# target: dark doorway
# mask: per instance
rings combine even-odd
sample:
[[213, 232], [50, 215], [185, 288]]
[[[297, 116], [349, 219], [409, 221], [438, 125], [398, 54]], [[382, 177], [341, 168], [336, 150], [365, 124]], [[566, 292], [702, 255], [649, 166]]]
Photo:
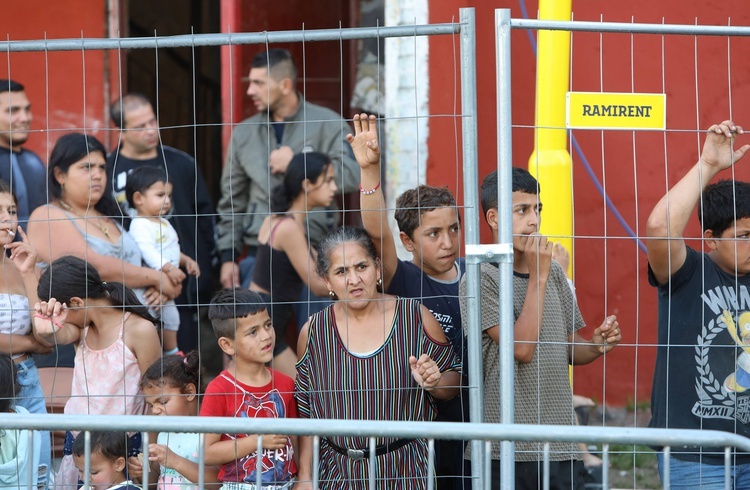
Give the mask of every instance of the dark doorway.
[[[184, 48], [136, 49], [127, 52], [123, 61], [125, 70], [123, 90], [142, 93], [153, 101], [160, 124], [163, 143], [193, 155], [204, 176], [214, 201], [218, 199], [219, 181], [222, 167], [221, 128], [221, 86], [220, 47], [186, 47]], [[220, 2], [209, 0], [130, 0], [123, 3], [124, 37], [141, 37], [215, 33], [220, 31]]]

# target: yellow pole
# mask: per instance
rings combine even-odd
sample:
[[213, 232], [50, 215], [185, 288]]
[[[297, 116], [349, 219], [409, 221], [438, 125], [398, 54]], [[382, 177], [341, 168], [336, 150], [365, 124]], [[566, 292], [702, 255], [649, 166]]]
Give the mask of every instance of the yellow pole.
[[[538, 32], [537, 57], [535, 147], [529, 161], [529, 172], [539, 180], [543, 205], [541, 233], [550, 236], [553, 241], [559, 242], [570, 252], [571, 260], [567, 273], [571, 278], [573, 269], [572, 240], [573, 233], [572, 200], [572, 160], [567, 148], [567, 133], [565, 129], [565, 116], [566, 94], [569, 84], [570, 32], [541, 30]], [[539, 0], [539, 14], [541, 20], [570, 20], [572, 4], [572, 0]]]

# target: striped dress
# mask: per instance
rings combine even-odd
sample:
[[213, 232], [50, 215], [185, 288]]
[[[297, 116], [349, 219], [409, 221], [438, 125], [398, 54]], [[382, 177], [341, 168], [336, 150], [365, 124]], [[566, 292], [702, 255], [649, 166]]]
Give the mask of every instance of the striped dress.
[[[413, 379], [408, 360], [411, 355], [419, 358], [424, 352], [433, 359], [442, 371], [459, 368], [459, 362], [450, 344], [435, 342], [424, 333], [419, 301], [398, 298], [390, 333], [381, 347], [369, 355], [353, 355], [346, 348], [340, 338], [332, 305], [310, 318], [307, 351], [297, 365], [296, 392], [299, 416], [305, 418], [424, 421], [433, 419], [435, 415], [433, 400]], [[419, 489], [427, 487], [427, 440], [418, 439], [396, 450], [378, 457], [376, 471], [378, 489]], [[368, 489], [369, 463], [366, 459], [354, 460], [333, 450], [328, 443], [328, 438], [322, 438], [320, 461], [320, 489]], [[369, 448], [368, 437], [333, 437], [332, 442], [342, 448], [360, 449]], [[377, 446], [392, 442], [396, 439], [377, 438]]]

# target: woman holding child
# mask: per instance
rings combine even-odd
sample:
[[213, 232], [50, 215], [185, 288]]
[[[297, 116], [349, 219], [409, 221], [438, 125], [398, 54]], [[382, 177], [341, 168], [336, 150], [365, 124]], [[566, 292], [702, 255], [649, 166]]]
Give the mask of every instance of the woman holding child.
[[[343, 227], [328, 234], [318, 245], [317, 272], [324, 278], [334, 303], [311, 317], [300, 333], [298, 348], [300, 358], [296, 383], [298, 410], [301, 417], [362, 420], [431, 420], [435, 415], [432, 399], [449, 399], [457, 394], [459, 385], [458, 360], [437, 321], [429, 311], [417, 301], [384, 294], [381, 289], [381, 273], [374, 246], [365, 231], [359, 228]], [[380, 438], [376, 441], [377, 469], [369, 468], [368, 437], [333, 437], [322, 439], [321, 446], [320, 488], [368, 488], [369, 471], [375, 471], [379, 488], [401, 488], [418, 489], [427, 487], [427, 441], [423, 439], [395, 439]], [[312, 445], [310, 438], [301, 438], [298, 482], [311, 480]]]
[[165, 272], [141, 266], [141, 254], [137, 244], [123, 228], [118, 219], [122, 214], [109, 190], [106, 171], [106, 152], [102, 144], [95, 137], [77, 133], [61, 136], [53, 148], [48, 165], [50, 204], [38, 208], [31, 214], [28, 229], [29, 240], [36, 246], [40, 261], [48, 263], [64, 255], [75, 255], [87, 261], [97, 269], [105, 281], [119, 281], [133, 289], [146, 304], [162, 304], [167, 300], [175, 297], [181, 292], [181, 284], [174, 280]]

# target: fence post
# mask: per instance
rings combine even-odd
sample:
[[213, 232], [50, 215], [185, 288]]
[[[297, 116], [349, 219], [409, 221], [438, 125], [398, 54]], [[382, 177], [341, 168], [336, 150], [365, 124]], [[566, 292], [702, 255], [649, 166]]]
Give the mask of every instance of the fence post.
[[[511, 30], [509, 9], [496, 9], [495, 14], [496, 47], [497, 107], [497, 143], [499, 244], [512, 247], [512, 138], [511, 85]], [[514, 365], [513, 304], [513, 262], [511, 253], [510, 260], [503, 260], [499, 267], [500, 280], [499, 284], [500, 326], [499, 344], [500, 374], [500, 412], [502, 424], [512, 424], [514, 420]], [[515, 480], [514, 472], [515, 468], [514, 445], [513, 441], [501, 441], [501, 488], [513, 488]]]
[[[464, 189], [464, 231], [465, 243], [479, 244], [479, 203], [477, 185], [479, 180], [477, 158], [477, 132], [476, 51], [475, 8], [461, 8], [460, 13], [460, 62], [461, 76], [462, 154], [464, 173], [463, 185]], [[464, 338], [467, 343], [467, 357], [463, 363], [469, 374], [469, 413], [471, 422], [478, 423], [483, 422], [483, 371], [481, 341], [481, 330], [475, 326], [481, 325], [479, 309], [480, 299], [479, 263], [467, 259], [466, 268], [466, 304], [471, 305], [463, 314], [467, 315], [465, 324], [472, 327]], [[482, 467], [484, 463], [484, 443], [474, 439], [471, 443], [472, 477], [479, 482], [479, 488], [483, 487], [484, 473]]]

